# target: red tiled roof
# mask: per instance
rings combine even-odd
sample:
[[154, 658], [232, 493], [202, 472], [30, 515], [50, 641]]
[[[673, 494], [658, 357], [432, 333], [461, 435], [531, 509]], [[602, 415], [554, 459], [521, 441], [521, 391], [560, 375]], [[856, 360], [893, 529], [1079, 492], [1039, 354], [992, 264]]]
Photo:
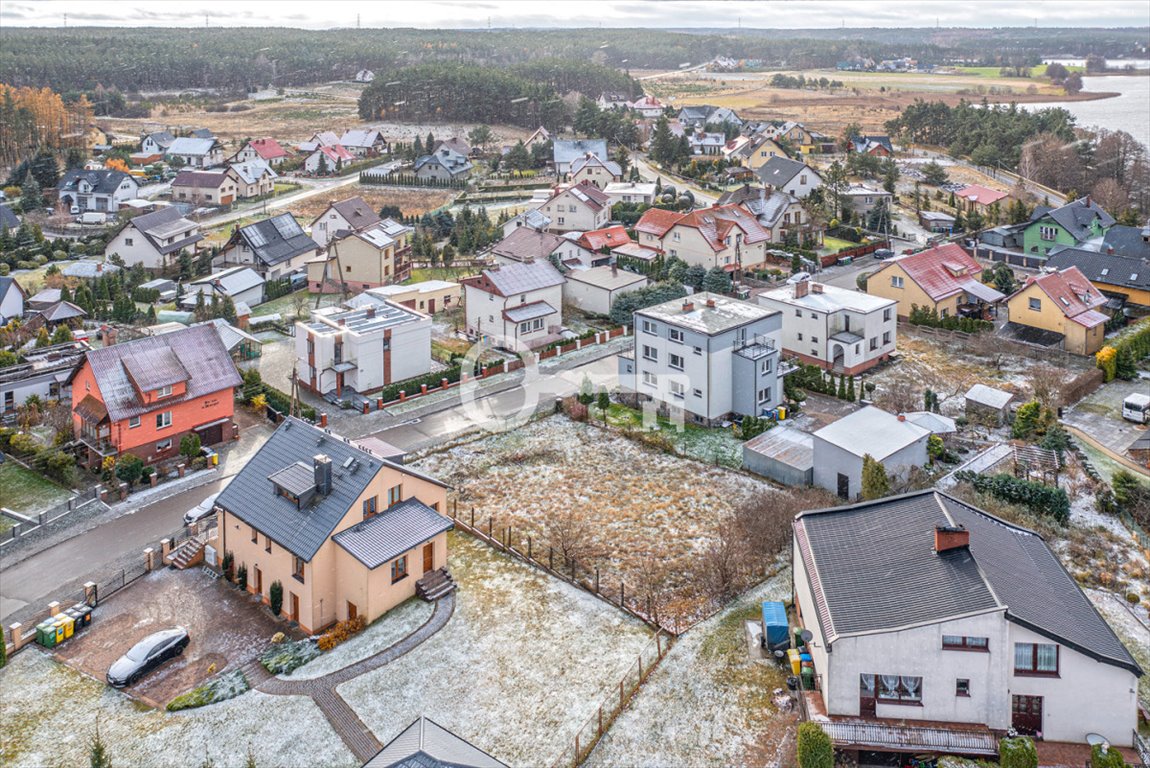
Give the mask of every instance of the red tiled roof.
[[661, 238], [666, 232], [683, 218], [685, 214], [658, 208], [650, 208], [644, 213], [635, 226], [635, 231], [647, 234], [651, 234]]
[[1037, 285], [1066, 317], [1086, 327], [1091, 327], [1106, 322], [1108, 318], [1094, 309], [1106, 303], [1106, 299], [1086, 278], [1075, 265], [1060, 271], [1029, 278], [1024, 286]]
[[287, 157], [287, 153], [279, 143], [274, 138], [262, 138], [249, 141], [251, 146], [258, 156], [265, 160], [270, 160], [285, 157]]
[[739, 228], [744, 235], [743, 243], [751, 244], [770, 239], [769, 235], [759, 224], [755, 216], [741, 205], [732, 204], [693, 211], [680, 219], [675, 225], [697, 228], [715, 252], [725, 249], [729, 244], [729, 236], [732, 229]]
[[332, 162], [336, 162], [338, 160], [347, 161], [355, 159], [355, 155], [341, 145], [337, 144], [333, 146], [322, 146], [317, 149], [321, 152]]
[[632, 242], [623, 225], [616, 225], [607, 228], [585, 232], [577, 241], [581, 245], [589, 250], [598, 251], [604, 247], [612, 248]]
[[963, 284], [981, 273], [982, 267], [957, 244], [949, 243], [922, 252], [897, 258], [888, 263], [900, 265], [909, 278], [917, 284], [932, 300], [937, 301], [953, 295], [964, 290]]
[[980, 185], [969, 185], [955, 193], [957, 197], [967, 200], [972, 200], [980, 205], [989, 205], [1008, 197], [1008, 193], [987, 188]]

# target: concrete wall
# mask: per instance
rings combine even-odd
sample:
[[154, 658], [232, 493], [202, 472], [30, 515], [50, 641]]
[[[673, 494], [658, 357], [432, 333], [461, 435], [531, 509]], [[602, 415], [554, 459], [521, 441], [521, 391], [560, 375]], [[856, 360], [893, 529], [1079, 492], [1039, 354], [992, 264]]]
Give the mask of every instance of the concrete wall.
[[[391, 576], [392, 565], [398, 558], [384, 563], [374, 569], [368, 569], [345, 550], [337, 545], [335, 551], [336, 574], [340, 587], [339, 596], [343, 603], [336, 606], [337, 620], [346, 620], [349, 616], [349, 602], [355, 605], [357, 612], [370, 623], [416, 594], [416, 582], [424, 575], [423, 544], [400, 555], [406, 558], [407, 575], [393, 583]], [[434, 547], [433, 570], [447, 566], [447, 533], [441, 533], [429, 542]]]
[[744, 443], [743, 450], [743, 468], [754, 473], [788, 486], [809, 486], [813, 484], [813, 468], [804, 470], [794, 467], [750, 449]]

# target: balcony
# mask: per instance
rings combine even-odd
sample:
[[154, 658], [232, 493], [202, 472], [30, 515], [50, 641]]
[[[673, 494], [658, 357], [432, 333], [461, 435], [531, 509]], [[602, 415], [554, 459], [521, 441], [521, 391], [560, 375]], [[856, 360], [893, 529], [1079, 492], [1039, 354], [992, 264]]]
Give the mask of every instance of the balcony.
[[752, 360], [756, 360], [777, 352], [776, 342], [770, 337], [764, 335], [756, 334], [749, 340], [735, 340], [733, 343], [733, 349], [734, 353]]
[[101, 456], [117, 455], [119, 451], [115, 445], [110, 441], [110, 434], [106, 433], [98, 435], [87, 430], [82, 430], [79, 436], [79, 440], [92, 451]]
[[835, 747], [842, 749], [860, 749], [914, 753], [921, 752], [933, 752], [962, 755], [996, 756], [998, 745], [995, 735], [987, 728], [964, 724], [948, 727], [944, 724], [932, 726], [904, 725], [898, 722], [886, 723], [875, 721], [848, 721], [834, 720], [818, 723], [831, 739]]

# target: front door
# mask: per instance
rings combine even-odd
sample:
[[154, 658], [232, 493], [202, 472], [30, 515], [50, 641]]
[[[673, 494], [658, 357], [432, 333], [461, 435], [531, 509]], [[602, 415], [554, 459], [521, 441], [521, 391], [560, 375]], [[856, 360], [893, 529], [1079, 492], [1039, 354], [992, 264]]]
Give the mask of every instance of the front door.
[[289, 600], [290, 610], [289, 619], [292, 621], [299, 622], [300, 609], [299, 606], [299, 597], [294, 593], [289, 593]]
[[876, 685], [875, 675], [871, 674], [860, 674], [860, 717], [876, 717]]
[[837, 495], [844, 500], [849, 500], [850, 496], [850, 488], [849, 477], [842, 473], [837, 473]]
[[1033, 736], [1042, 731], [1042, 722], [1043, 698], [1039, 696], [1015, 695], [1012, 698], [1012, 727], [1021, 734]]
[[348, 621], [352, 621], [356, 619], [358, 615], [358, 611], [357, 606], [353, 603], [349, 601], [347, 604], [347, 611]]
[[254, 590], [256, 594], [262, 595], [262, 572], [258, 566], [253, 567], [254, 573]]
[[429, 542], [423, 546], [423, 572], [426, 573], [433, 570], [434, 556], [434, 542]]
[[431, 298], [428, 302], [428, 314], [435, 314], [435, 299]]

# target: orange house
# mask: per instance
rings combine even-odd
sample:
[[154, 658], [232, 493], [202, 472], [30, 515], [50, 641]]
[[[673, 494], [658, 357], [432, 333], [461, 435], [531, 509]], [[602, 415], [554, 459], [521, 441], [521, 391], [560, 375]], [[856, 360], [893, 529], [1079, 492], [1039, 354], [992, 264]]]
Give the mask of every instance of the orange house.
[[88, 449], [87, 465], [96, 466], [106, 457], [133, 453], [149, 464], [178, 456], [180, 439], [191, 432], [199, 435], [202, 445], [213, 445], [231, 435], [235, 388], [241, 384], [241, 378], [214, 326], [205, 325], [91, 350], [72, 378], [74, 431], [77, 437]]

